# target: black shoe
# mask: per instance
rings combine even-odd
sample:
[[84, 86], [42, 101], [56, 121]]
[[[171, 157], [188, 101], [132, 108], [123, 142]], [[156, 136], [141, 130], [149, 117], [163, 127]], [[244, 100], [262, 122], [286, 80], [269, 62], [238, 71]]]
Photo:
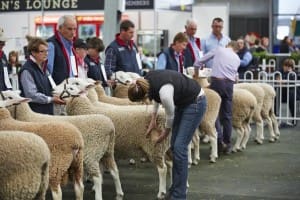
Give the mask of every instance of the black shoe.
[[223, 143], [223, 153], [227, 155], [231, 154], [232, 153], [232, 149], [230, 144], [227, 144]]

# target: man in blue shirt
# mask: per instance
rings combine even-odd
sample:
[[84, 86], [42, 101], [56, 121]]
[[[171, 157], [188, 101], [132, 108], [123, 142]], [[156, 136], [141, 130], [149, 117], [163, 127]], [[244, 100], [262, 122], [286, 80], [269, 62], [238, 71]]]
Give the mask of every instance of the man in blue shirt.
[[[201, 49], [203, 52], [205, 54], [219, 46], [221, 46], [225, 47], [231, 40], [230, 38], [222, 33], [223, 25], [223, 19], [219, 18], [214, 18], [211, 25], [212, 29], [212, 32], [208, 37], [201, 41]], [[205, 65], [207, 66], [205, 67], [211, 68], [212, 64], [212, 61], [208, 61]]]

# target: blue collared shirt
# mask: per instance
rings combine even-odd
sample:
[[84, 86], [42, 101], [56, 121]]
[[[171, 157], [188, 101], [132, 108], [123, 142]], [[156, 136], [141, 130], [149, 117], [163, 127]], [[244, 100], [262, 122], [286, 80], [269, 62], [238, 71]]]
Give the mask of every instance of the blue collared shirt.
[[[220, 40], [212, 33], [207, 38], [201, 41], [201, 48], [204, 54], [205, 54], [218, 47], [219, 46], [227, 47], [225, 46], [232, 40], [229, 37], [222, 34], [222, 36]], [[212, 66], [212, 61], [210, 61], [206, 63], [206, 67], [211, 68]]]
[[[47, 67], [50, 74], [54, 73], [53, 72], [54, 61], [55, 55], [55, 48], [53, 43], [52, 42], [48, 42], [48, 60]], [[70, 57], [73, 56], [74, 56], [72, 51], [73, 43], [71, 41], [67, 40], [59, 33], [58, 34], [67, 52], [69, 57], [70, 63], [71, 65], [71, 61]], [[69, 75], [70, 77], [74, 77], [73, 71], [71, 69]]]
[[200, 58], [200, 50], [196, 43], [196, 41], [195, 37], [189, 37], [189, 42], [190, 42], [195, 56], [195, 60], [201, 59]]

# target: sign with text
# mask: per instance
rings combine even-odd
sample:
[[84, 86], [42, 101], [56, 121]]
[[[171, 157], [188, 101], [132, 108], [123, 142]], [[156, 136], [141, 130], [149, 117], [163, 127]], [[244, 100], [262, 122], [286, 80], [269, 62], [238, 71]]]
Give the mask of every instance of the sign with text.
[[[27, 11], [41, 11], [43, 7], [45, 11], [73, 10], [104, 10], [104, 0], [0, 0], [0, 12], [4, 12]], [[126, 0], [126, 9], [154, 9], [154, 0]]]

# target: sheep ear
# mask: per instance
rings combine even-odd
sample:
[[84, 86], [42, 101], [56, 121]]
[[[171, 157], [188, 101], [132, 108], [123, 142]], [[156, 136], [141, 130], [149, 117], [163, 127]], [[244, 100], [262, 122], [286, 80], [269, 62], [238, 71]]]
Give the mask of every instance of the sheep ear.
[[24, 98], [22, 101], [22, 103], [27, 103], [32, 101], [32, 99], [30, 98]]

